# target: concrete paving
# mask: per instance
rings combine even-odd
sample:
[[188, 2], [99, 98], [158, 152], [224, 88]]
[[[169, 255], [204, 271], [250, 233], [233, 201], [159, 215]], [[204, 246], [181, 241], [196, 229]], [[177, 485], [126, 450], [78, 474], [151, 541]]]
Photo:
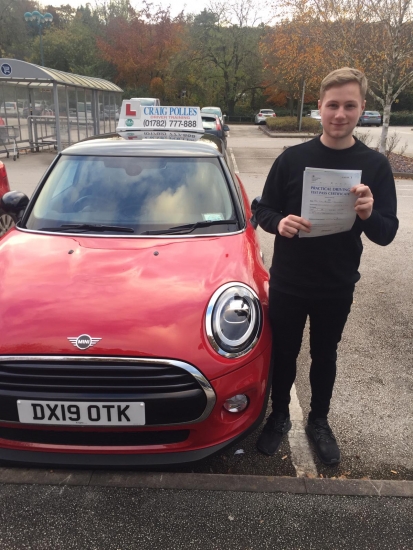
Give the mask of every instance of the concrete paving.
[[[182, 471], [158, 472], [113, 472], [12, 468], [0, 468], [0, 547], [9, 550], [87, 550], [169, 549], [236, 550], [268, 549], [321, 550], [411, 550], [413, 546], [413, 497], [413, 488], [412, 475], [412, 356], [411, 307], [413, 181], [397, 181], [401, 229], [393, 246], [383, 250], [367, 243], [362, 269], [363, 275], [340, 353], [339, 371], [332, 418], [343, 453], [343, 466], [327, 470], [315, 460], [315, 475], [299, 471], [291, 458], [294, 445], [286, 438], [276, 458], [263, 457], [255, 451], [255, 433], [238, 445], [245, 453], [236, 456], [232, 448], [208, 461]], [[250, 198], [260, 194], [270, 166], [283, 147], [283, 141], [267, 138], [254, 127], [233, 127], [229, 141]], [[12, 189], [19, 189], [31, 195], [38, 181], [54, 157], [54, 153], [22, 154], [16, 162], [5, 159]], [[308, 340], [305, 341], [296, 386], [298, 427], [308, 409]], [[259, 230], [267, 267], [272, 257], [272, 237]], [[378, 477], [379, 481], [346, 478]]]
[[[311, 451], [303, 431], [303, 422], [308, 412], [309, 395], [308, 378], [308, 332], [305, 337], [296, 384], [297, 405], [297, 426], [286, 439], [276, 457], [270, 458], [258, 454], [255, 449], [256, 431], [240, 444], [208, 460], [193, 465], [171, 468], [175, 472], [271, 476], [320, 476], [331, 478], [353, 478], [413, 480], [413, 451], [412, 422], [411, 322], [413, 318], [412, 302], [405, 297], [410, 295], [413, 256], [410, 252], [412, 245], [413, 223], [410, 215], [413, 203], [413, 182], [409, 180], [397, 180], [399, 201], [400, 230], [394, 244], [382, 249], [365, 240], [365, 251], [362, 263], [362, 279], [357, 287], [356, 298], [339, 352], [339, 368], [331, 419], [342, 449], [343, 459], [340, 467], [328, 468], [320, 464]], [[228, 143], [250, 198], [260, 195], [267, 174], [276, 156], [282, 152], [284, 146], [302, 142], [301, 138], [270, 139], [256, 127], [233, 125]], [[6, 164], [12, 189], [19, 189], [31, 195], [37, 183], [55, 156], [54, 151], [23, 155], [15, 162], [11, 159], [2, 159]], [[267, 268], [271, 261], [274, 238], [258, 228]], [[235, 455], [241, 448], [243, 453]]]

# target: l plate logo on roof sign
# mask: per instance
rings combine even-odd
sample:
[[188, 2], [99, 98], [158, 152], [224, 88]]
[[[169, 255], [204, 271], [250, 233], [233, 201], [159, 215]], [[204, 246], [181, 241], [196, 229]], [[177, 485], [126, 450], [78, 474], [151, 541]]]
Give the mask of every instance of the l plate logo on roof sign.
[[78, 337], [68, 337], [67, 339], [76, 347], [81, 350], [85, 350], [94, 345], [103, 338], [93, 338], [86, 334], [83, 334]]

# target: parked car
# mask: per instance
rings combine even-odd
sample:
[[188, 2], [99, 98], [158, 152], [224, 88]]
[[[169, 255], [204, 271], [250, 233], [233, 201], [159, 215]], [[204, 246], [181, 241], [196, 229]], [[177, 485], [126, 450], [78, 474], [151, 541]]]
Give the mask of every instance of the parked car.
[[45, 104], [41, 102], [37, 102], [33, 105], [30, 105], [26, 103], [22, 111], [22, 116], [26, 118], [31, 115], [38, 116], [42, 115], [42, 113], [45, 107]]
[[382, 124], [382, 119], [381, 114], [377, 111], [363, 111], [363, 112], [358, 122], [358, 126], [369, 126], [374, 125], [378, 127]]
[[100, 115], [101, 120], [107, 120], [111, 119], [116, 121], [119, 120], [119, 108], [115, 105], [105, 105], [102, 110], [101, 114]]
[[271, 109], [260, 109], [260, 110], [255, 116], [255, 121], [254, 119], [255, 124], [265, 124], [267, 118], [270, 117], [276, 117], [276, 113]]
[[222, 113], [222, 112], [221, 108], [212, 106], [206, 106], [201, 109], [201, 113], [204, 114], [214, 114], [218, 116], [220, 120], [222, 125], [223, 125], [226, 117], [226, 115]]
[[146, 98], [140, 97], [142, 98], [132, 98], [138, 100], [139, 100], [142, 106], [160, 106], [160, 102], [159, 98]]
[[268, 274], [263, 264], [247, 195], [221, 140], [203, 131], [199, 107], [164, 107], [165, 117], [143, 115], [138, 102], [123, 102], [117, 135], [95, 138], [69, 146], [58, 155], [41, 180], [31, 199], [18, 192], [7, 193], [2, 200], [3, 208], [19, 217], [16, 228], [0, 240], [1, 283], [0, 288], [0, 461], [52, 466], [59, 465], [90, 467], [152, 465], [194, 461], [219, 451], [259, 426], [266, 411], [271, 344], [268, 311]]
[[205, 132], [216, 136], [222, 140], [225, 146], [227, 145], [226, 133], [230, 131], [229, 127], [226, 125], [222, 125], [218, 115], [202, 113], [201, 111], [202, 124]]
[[0, 105], [0, 114], [2, 113], [7, 115], [9, 117], [17, 117], [18, 113], [18, 106], [17, 102], [11, 101], [6, 101]]
[[[6, 212], [0, 206], [0, 237], [2, 237], [10, 228], [14, 226], [15, 222], [14, 218], [11, 214]], [[10, 192], [10, 190], [8, 178], [6, 168], [3, 162], [0, 161], [0, 200], [6, 192]]]
[[307, 115], [307, 116], [315, 119], [320, 121], [321, 123], [321, 118], [320, 111], [318, 110], [311, 110]]

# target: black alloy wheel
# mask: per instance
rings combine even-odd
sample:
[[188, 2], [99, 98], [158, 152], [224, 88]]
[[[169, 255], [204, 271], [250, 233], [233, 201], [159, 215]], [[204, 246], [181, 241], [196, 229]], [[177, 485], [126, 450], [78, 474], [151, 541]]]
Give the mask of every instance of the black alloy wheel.
[[11, 215], [0, 209], [0, 237], [2, 237], [9, 229], [15, 225], [15, 221]]

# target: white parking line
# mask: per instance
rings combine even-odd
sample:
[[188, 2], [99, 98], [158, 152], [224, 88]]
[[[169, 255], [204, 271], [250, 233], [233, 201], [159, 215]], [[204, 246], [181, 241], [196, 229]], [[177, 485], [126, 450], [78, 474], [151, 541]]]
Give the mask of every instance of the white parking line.
[[234, 166], [234, 170], [236, 174], [238, 174], [240, 173], [237, 165], [235, 157], [233, 153], [233, 149], [231, 148], [229, 148], [229, 150], [232, 160]]
[[[297, 396], [295, 384], [294, 384], [291, 391], [290, 416], [292, 427], [288, 434], [289, 443], [291, 452], [291, 459], [295, 469], [297, 477], [305, 477], [308, 475], [317, 476], [317, 470], [310, 447], [308, 439], [305, 432], [304, 423], [303, 412]], [[232, 148], [228, 148], [233, 162], [235, 173], [240, 174]]]
[[306, 433], [305, 433], [303, 413], [298, 398], [295, 385], [294, 383], [291, 391], [290, 416], [292, 427], [288, 435], [291, 452], [291, 456], [292, 462], [295, 468], [297, 477], [305, 477], [309, 474], [317, 477], [317, 470]]

